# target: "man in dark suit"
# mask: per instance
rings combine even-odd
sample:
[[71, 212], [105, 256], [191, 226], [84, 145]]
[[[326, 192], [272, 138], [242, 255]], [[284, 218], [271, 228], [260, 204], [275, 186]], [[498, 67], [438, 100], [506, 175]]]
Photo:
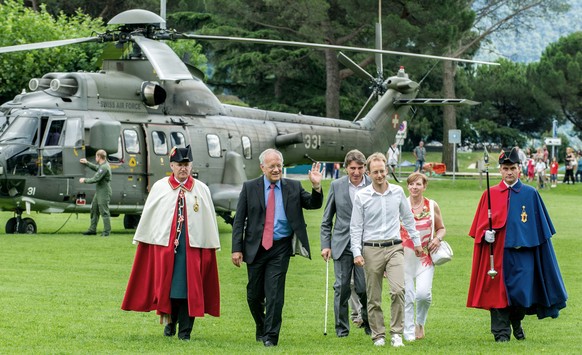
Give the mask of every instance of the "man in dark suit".
[[263, 342], [266, 347], [277, 346], [282, 320], [282, 311], [284, 302], [285, 280], [291, 254], [300, 254], [310, 258], [310, 252], [307, 231], [302, 209], [317, 209], [322, 206], [323, 196], [321, 185], [322, 175], [320, 171], [320, 163], [314, 163], [308, 175], [313, 187], [312, 195], [303, 189], [300, 182], [282, 178], [283, 155], [275, 149], [267, 149], [259, 155], [260, 166], [264, 175], [256, 179], [245, 182], [240, 195], [233, 224], [232, 245], [232, 263], [239, 268], [243, 261], [247, 264], [248, 283], [247, 288], [247, 301], [256, 325], [256, 340]]
[[321, 255], [326, 262], [333, 257], [335, 278], [334, 289], [334, 300], [335, 330], [338, 337], [348, 336], [350, 330], [348, 304], [351, 293], [351, 282], [353, 274], [355, 291], [362, 305], [362, 326], [368, 335], [371, 334], [368, 322], [366, 306], [366, 288], [364, 271], [362, 267], [353, 265], [353, 255], [350, 248], [350, 223], [354, 196], [357, 191], [370, 184], [371, 180], [365, 173], [366, 156], [358, 150], [352, 150], [346, 154], [344, 165], [347, 175], [331, 183], [330, 189], [322, 220], [320, 236], [321, 244]]

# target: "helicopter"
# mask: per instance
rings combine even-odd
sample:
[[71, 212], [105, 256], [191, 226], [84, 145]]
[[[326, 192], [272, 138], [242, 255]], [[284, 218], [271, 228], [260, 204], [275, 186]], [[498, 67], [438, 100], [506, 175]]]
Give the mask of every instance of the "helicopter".
[[96, 186], [77, 182], [87, 171], [78, 159], [91, 157], [99, 149], [106, 150], [112, 171], [110, 211], [112, 216], [124, 215], [124, 227], [129, 230], [136, 227], [149, 190], [155, 181], [170, 174], [168, 154], [173, 147], [191, 146], [195, 158], [192, 167], [193, 176], [209, 186], [217, 215], [231, 223], [243, 182], [260, 175], [258, 156], [266, 148], [275, 148], [282, 152], [287, 166], [318, 161], [341, 161], [347, 152], [357, 148], [365, 154], [386, 150], [393, 141], [400, 125], [415, 105], [477, 104], [469, 100], [417, 99], [419, 84], [410, 79], [403, 68], [387, 79], [373, 77], [344, 55], [339, 60], [357, 73], [373, 82], [375, 102], [369, 98], [366, 104], [374, 103], [367, 113], [353, 121], [273, 111], [223, 104], [205, 84], [162, 40], [184, 39], [249, 41], [257, 43], [362, 51], [381, 55], [385, 53], [474, 62], [469, 60], [360, 48], [258, 39], [181, 34], [165, 28], [165, 20], [156, 14], [145, 10], [134, 9], [120, 13], [108, 22], [118, 28], [92, 37], [27, 44], [0, 48], [0, 53], [53, 47], [88, 42], [111, 42], [131, 46], [131, 53], [123, 58], [103, 60], [102, 70], [95, 72], [54, 72], [30, 80], [29, 89], [0, 106], [0, 210], [15, 212], [5, 224], [6, 233], [37, 233], [36, 221], [22, 213], [89, 213]]

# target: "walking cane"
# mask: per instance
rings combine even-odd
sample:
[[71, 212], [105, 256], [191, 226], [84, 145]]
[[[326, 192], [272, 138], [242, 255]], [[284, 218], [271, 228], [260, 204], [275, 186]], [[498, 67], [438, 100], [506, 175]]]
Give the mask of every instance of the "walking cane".
[[325, 304], [324, 325], [324, 336], [328, 335], [327, 334], [327, 325], [328, 305], [328, 298], [329, 286], [328, 288], [329, 282], [329, 259], [327, 259], [326, 262], [326, 272], [325, 293]]
[[[489, 155], [487, 150], [485, 146], [484, 157], [486, 175], [487, 191], [488, 213], [489, 230], [493, 230], [492, 225], [491, 199], [490, 190], [489, 173], [488, 169], [489, 165]], [[498, 273], [494, 267], [494, 261], [493, 244], [491, 243], [489, 244], [490, 256], [490, 265], [491, 269], [487, 273], [493, 280]]]

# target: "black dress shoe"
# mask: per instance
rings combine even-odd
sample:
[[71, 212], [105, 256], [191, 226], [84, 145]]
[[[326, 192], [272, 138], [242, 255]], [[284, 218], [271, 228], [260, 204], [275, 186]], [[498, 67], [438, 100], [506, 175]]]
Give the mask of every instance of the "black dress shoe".
[[276, 346], [276, 344], [269, 340], [265, 340], [264, 342], [264, 346], [267, 347], [272, 347]]
[[371, 335], [372, 333], [371, 329], [369, 325], [366, 325], [364, 328], [365, 334], [367, 335]]
[[513, 330], [513, 334], [516, 339], [519, 340], [525, 340], [525, 334], [522, 327], [520, 325], [518, 328], [514, 328]]
[[499, 337], [495, 337], [495, 341], [498, 342], [509, 342], [509, 337], [503, 336], [497, 336]]
[[176, 333], [176, 324], [174, 323], [169, 323], [165, 326], [164, 331], [164, 336], [170, 337], [175, 335]]
[[103, 232], [102, 231], [101, 236], [106, 237], [110, 235], [110, 233], [108, 232]]
[[94, 231], [87, 231], [81, 234], [85, 235], [96, 235], [96, 232]]

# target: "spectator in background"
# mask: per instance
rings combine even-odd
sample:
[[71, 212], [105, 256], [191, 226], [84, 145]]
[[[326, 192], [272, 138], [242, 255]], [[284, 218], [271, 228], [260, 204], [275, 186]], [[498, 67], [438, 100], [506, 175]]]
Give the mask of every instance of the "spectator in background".
[[536, 159], [535, 171], [537, 180], [537, 190], [542, 189], [547, 186], [545, 186], [545, 182], [546, 174], [545, 175], [546, 166], [545, 162], [543, 160], [543, 156], [544, 155], [540, 156]]
[[546, 145], [544, 144], [542, 148], [543, 154], [543, 160], [546, 165], [549, 165], [549, 153]]
[[395, 141], [389, 148], [387, 154], [388, 160], [388, 164], [390, 167], [392, 172], [394, 172], [395, 168], [398, 164], [400, 153], [398, 146], [397, 145]]
[[557, 180], [559, 165], [555, 156], [554, 156], [550, 165], [550, 175], [551, 187], [554, 188], [557, 186]]
[[527, 161], [527, 181], [530, 182], [534, 181], [535, 177], [535, 160], [530, 156]]
[[577, 163], [576, 156], [572, 148], [567, 146], [566, 150], [565, 165], [565, 175], [563, 181], [564, 184], [568, 184], [570, 180], [575, 185], [574, 171], [578, 170], [577, 169]]
[[423, 172], [423, 169], [426, 157], [426, 149], [424, 146], [424, 142], [420, 141], [418, 146], [413, 149], [413, 154], [416, 160], [415, 168], [414, 172]]
[[519, 159], [521, 163], [521, 169], [522, 173], [526, 176], [527, 179], [528, 165], [527, 167], [528, 159], [528, 154], [521, 149], [520, 150], [519, 146], [515, 146], [516, 151], [518, 155]]
[[325, 178], [327, 178], [329, 174], [329, 177], [331, 179], [335, 178], [334, 177], [334, 163], [332, 162], [328, 162], [326, 163], [325, 164]]
[[578, 153], [578, 157], [577, 168], [575, 175], [577, 183], [578, 182], [582, 182], [582, 152], [579, 151]]

